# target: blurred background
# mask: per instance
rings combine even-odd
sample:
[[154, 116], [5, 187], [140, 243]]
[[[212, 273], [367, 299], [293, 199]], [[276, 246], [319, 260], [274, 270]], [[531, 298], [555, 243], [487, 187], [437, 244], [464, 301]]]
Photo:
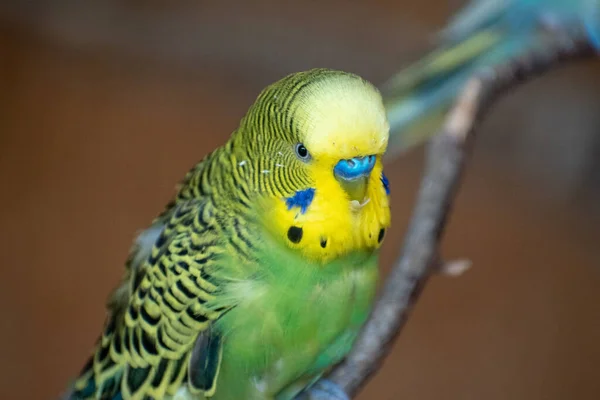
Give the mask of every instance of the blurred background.
[[[105, 298], [120, 278], [129, 246], [137, 230], [146, 227], [174, 193], [174, 186], [191, 166], [227, 138], [261, 89], [286, 74], [313, 67], [332, 67], [359, 73], [377, 85], [422, 54], [434, 33], [463, 2], [433, 0], [284, 2], [111, 0], [4, 1], [0, 3], [0, 251], [3, 256], [0, 284], [0, 399], [55, 399], [82, 366], [103, 324]], [[564, 67], [515, 91], [502, 99], [483, 122], [478, 143], [444, 241], [445, 257], [470, 257], [475, 266], [460, 278], [433, 277], [389, 358], [359, 399], [597, 399], [600, 395], [600, 242], [600, 70], [598, 61]], [[386, 272], [397, 255], [422, 171], [423, 148], [386, 166], [392, 187], [393, 228], [386, 239], [382, 269]]]

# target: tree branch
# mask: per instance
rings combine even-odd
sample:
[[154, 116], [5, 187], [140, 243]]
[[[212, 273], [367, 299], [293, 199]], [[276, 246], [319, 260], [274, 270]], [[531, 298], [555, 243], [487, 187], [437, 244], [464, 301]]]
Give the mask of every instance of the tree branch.
[[387, 281], [368, 321], [349, 356], [331, 372], [329, 379], [336, 383], [351, 397], [355, 396], [374, 373], [378, 370], [404, 325], [430, 274], [435, 271], [440, 241], [462, 177], [465, 163], [475, 138], [475, 124], [481, 119], [492, 103], [508, 90], [549, 71], [566, 61], [593, 57], [595, 53], [582, 32], [573, 32], [568, 36], [557, 38], [545, 48], [528, 54], [497, 67], [484, 70], [469, 81], [448, 116], [442, 129], [432, 140], [429, 146], [425, 170], [415, 208], [402, 251]]

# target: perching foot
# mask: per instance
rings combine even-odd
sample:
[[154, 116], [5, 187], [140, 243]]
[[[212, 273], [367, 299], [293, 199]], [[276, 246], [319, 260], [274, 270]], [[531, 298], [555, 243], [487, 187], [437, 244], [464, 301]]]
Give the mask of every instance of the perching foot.
[[320, 379], [314, 384], [306, 389], [297, 396], [295, 400], [351, 400], [348, 396], [338, 385], [333, 382], [326, 379]]

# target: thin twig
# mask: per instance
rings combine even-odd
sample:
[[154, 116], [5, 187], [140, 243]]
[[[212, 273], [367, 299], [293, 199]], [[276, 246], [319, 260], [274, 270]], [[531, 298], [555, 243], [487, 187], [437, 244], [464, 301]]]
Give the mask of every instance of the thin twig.
[[425, 170], [413, 215], [401, 254], [392, 271], [375, 306], [370, 318], [349, 356], [333, 370], [328, 378], [339, 385], [350, 397], [355, 396], [380, 366], [406, 321], [429, 276], [435, 269], [441, 237], [461, 179], [465, 163], [475, 136], [474, 127], [494, 100], [498, 99], [505, 91], [557, 67], [561, 62], [594, 56], [591, 46], [581, 33], [574, 33], [569, 37], [561, 37], [541, 51], [535, 51], [501, 66], [484, 71], [470, 80], [447, 118], [443, 127], [430, 143]]

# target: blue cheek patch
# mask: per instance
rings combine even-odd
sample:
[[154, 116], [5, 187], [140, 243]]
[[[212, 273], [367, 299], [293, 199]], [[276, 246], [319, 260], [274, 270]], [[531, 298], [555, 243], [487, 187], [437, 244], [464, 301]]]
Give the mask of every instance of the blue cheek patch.
[[387, 196], [388, 195], [390, 194], [390, 187], [388, 178], [387, 178], [383, 172], [382, 171], [381, 180], [381, 181], [384, 187]]
[[301, 209], [301, 213], [304, 214], [312, 202], [314, 197], [315, 191], [314, 187], [308, 189], [296, 191], [294, 195], [287, 198], [285, 200], [288, 211], [295, 207], [299, 207]]

